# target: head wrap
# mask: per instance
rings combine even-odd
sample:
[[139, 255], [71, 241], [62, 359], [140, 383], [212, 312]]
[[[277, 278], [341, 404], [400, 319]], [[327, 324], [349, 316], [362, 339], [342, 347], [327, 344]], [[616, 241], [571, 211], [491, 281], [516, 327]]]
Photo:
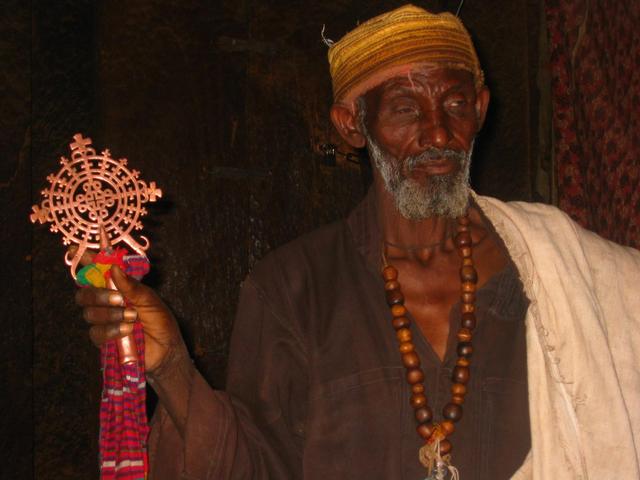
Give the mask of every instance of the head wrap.
[[413, 67], [422, 64], [439, 65], [469, 71], [473, 76], [477, 89], [484, 84], [484, 78], [477, 55], [469, 34], [459, 19], [450, 13], [434, 14], [411, 4], [399, 8], [371, 19], [357, 27], [331, 46], [328, 53], [334, 96], [334, 101], [349, 104], [357, 97], [386, 80], [393, 77], [409, 73]]

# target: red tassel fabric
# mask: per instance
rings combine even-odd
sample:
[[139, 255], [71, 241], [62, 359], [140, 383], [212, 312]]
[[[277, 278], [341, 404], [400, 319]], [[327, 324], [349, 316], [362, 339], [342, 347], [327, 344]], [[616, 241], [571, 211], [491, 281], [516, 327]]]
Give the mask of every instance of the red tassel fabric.
[[148, 464], [146, 445], [149, 430], [146, 413], [146, 384], [144, 366], [144, 333], [141, 325], [138, 321], [134, 327], [134, 336], [139, 360], [137, 364], [119, 365], [118, 350], [115, 342], [109, 342], [102, 347], [103, 388], [100, 412], [100, 480], [143, 480], [147, 478]]

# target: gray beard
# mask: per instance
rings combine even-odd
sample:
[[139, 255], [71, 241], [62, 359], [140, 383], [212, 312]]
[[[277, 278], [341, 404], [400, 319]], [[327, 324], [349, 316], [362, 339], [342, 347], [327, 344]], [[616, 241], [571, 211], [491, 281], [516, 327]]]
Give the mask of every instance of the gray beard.
[[[436, 216], [451, 218], [456, 218], [464, 214], [468, 206], [470, 165], [473, 143], [468, 152], [463, 152], [432, 147], [419, 155], [399, 161], [390, 155], [385, 153], [373, 139], [366, 133], [367, 147], [371, 158], [382, 178], [386, 189], [394, 199], [396, 207], [402, 216], [410, 220], [416, 221]], [[428, 177], [424, 184], [407, 177], [404, 172], [409, 172], [422, 163], [435, 158], [451, 158], [459, 163], [460, 167], [454, 173]]]

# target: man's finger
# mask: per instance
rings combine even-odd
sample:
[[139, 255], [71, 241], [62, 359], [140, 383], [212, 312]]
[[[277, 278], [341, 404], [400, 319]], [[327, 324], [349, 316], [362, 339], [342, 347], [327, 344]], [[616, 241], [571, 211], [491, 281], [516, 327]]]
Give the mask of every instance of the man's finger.
[[137, 317], [137, 311], [133, 308], [132, 308], [92, 306], [83, 308], [83, 317], [87, 323], [96, 325], [125, 322], [126, 323], [132, 323], [136, 321]]
[[112, 265], [110, 270], [112, 279], [116, 288], [121, 292], [123, 296], [129, 300], [135, 305], [142, 289], [139, 282], [129, 277], [116, 265]]
[[99, 346], [108, 341], [120, 338], [130, 334], [133, 332], [134, 325], [131, 323], [122, 323], [118, 324], [98, 325], [93, 326], [89, 331], [89, 335], [92, 342], [97, 346]]
[[76, 293], [75, 298], [77, 304], [84, 307], [91, 306], [124, 306], [124, 296], [119, 292], [114, 290], [92, 287], [80, 288]]

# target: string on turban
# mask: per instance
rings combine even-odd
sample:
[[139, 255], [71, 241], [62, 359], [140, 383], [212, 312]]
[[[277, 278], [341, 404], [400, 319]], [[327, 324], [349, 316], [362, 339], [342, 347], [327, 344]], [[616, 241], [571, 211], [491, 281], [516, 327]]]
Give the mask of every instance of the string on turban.
[[359, 96], [387, 79], [409, 73], [415, 66], [425, 64], [468, 70], [473, 76], [477, 89], [484, 85], [484, 76], [469, 33], [457, 17], [449, 13], [434, 14], [423, 9], [412, 5], [406, 5], [392, 11], [373, 18], [355, 28], [329, 48], [328, 56], [333, 87], [334, 101], [350, 104]]

